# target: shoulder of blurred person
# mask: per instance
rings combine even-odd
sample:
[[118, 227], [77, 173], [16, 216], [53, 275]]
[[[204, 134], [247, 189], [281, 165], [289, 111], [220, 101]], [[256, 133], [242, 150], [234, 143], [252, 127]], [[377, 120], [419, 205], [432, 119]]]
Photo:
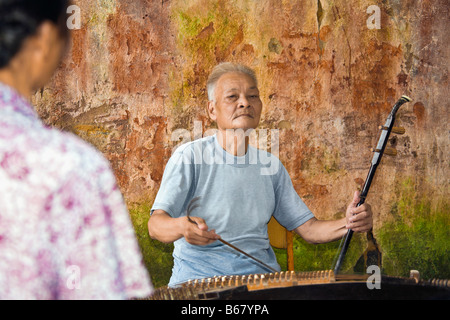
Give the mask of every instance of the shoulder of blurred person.
[[[75, 135], [43, 124], [30, 104], [14, 90], [0, 84], [0, 220], [0, 287], [5, 288], [0, 294], [0, 298], [11, 299], [88, 299], [92, 298], [113, 299], [147, 296], [152, 290], [147, 272], [142, 265], [140, 253], [125, 203], [108, 160], [95, 148]], [[68, 272], [74, 267], [79, 268], [83, 279], [81, 289], [67, 283], [72, 275]]]

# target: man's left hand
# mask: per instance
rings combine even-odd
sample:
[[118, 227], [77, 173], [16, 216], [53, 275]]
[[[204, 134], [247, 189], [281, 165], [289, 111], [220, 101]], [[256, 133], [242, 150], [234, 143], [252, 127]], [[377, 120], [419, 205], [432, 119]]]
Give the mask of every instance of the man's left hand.
[[360, 200], [360, 193], [356, 190], [353, 200], [348, 207], [346, 212], [347, 226], [346, 224], [347, 229], [351, 229], [355, 232], [367, 232], [371, 230], [373, 226], [373, 218], [371, 206], [369, 204], [365, 203], [358, 207], [357, 206]]

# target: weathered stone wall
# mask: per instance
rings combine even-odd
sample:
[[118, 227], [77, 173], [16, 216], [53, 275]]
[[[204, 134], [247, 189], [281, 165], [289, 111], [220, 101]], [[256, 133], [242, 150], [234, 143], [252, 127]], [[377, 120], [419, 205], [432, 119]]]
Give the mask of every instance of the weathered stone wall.
[[[384, 157], [368, 197], [375, 214], [375, 233], [395, 214], [407, 196], [409, 205], [401, 207], [413, 215], [422, 213], [424, 201], [429, 212], [444, 212], [448, 209], [449, 155], [448, 116], [449, 2], [445, 0], [404, 1], [390, 0], [333, 1], [261, 0], [157, 0], [74, 0], [81, 10], [81, 29], [74, 30], [71, 49], [51, 84], [34, 96], [38, 111], [47, 123], [73, 132], [94, 145], [110, 160], [127, 202], [151, 204], [160, 184], [165, 164], [178, 141], [172, 141], [172, 133], [177, 129], [191, 130], [193, 139], [194, 121], [201, 121], [203, 131], [213, 127], [205, 111], [206, 101], [205, 82], [212, 67], [222, 61], [242, 62], [256, 69], [264, 107], [261, 128], [280, 129], [279, 156], [289, 172], [297, 191], [319, 218], [341, 217], [354, 191], [365, 179], [379, 134], [378, 126], [383, 124], [394, 103], [404, 93], [414, 100], [400, 109], [396, 125], [405, 127], [406, 134], [393, 137], [388, 144], [398, 150], [397, 158]], [[381, 9], [380, 29], [369, 29], [374, 13], [365, 11], [372, 4]]]

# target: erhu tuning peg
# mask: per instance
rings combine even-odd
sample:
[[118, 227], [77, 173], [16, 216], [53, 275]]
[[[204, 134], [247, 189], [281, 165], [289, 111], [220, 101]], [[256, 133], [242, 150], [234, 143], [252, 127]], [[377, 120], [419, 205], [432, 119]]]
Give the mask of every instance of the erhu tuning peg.
[[384, 153], [385, 154], [389, 156], [397, 156], [397, 150], [393, 148], [387, 147], [386, 146]]
[[[397, 150], [393, 148], [387, 147], [386, 147], [384, 151], [384, 154], [390, 156], [397, 156]], [[372, 147], [371, 151], [374, 152], [381, 152], [381, 150], [379, 149], [373, 149]]]
[[401, 127], [393, 127], [392, 130], [393, 133], [401, 135], [405, 134], [406, 131], [405, 128]]
[[[393, 133], [401, 135], [405, 134], [406, 131], [405, 128], [401, 127], [393, 127], [391, 131]], [[388, 128], [384, 126], [379, 126], [379, 129], [382, 130], [388, 130]]]

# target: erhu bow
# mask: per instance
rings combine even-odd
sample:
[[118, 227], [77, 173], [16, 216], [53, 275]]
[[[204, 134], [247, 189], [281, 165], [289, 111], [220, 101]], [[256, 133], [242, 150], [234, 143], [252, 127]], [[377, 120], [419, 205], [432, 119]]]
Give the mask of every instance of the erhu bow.
[[[360, 200], [356, 207], [361, 206], [365, 201], [372, 181], [378, 166], [384, 153], [388, 155], [396, 155], [396, 149], [386, 148], [386, 146], [391, 132], [402, 134], [405, 132], [403, 128], [398, 128], [394, 127], [395, 117], [398, 110], [403, 104], [412, 101], [408, 96], [402, 96], [394, 106], [386, 121], [385, 125], [380, 127], [381, 133], [376, 149], [372, 149], [374, 154], [369, 172], [360, 195]], [[339, 273], [342, 263], [350, 243], [353, 233], [354, 232], [349, 228], [345, 237], [344, 243], [339, 254], [334, 270], [335, 275]]]
[[[228, 246], [242, 254], [253, 260], [263, 266], [267, 269], [275, 273], [279, 272], [263, 262], [244, 251], [240, 249], [228, 242], [220, 238], [217, 240], [221, 242], [225, 245]], [[193, 210], [199, 206], [198, 201], [200, 200], [200, 196], [192, 199], [188, 205], [187, 212], [187, 218], [189, 222], [197, 225], [197, 223], [190, 218], [190, 215]]]

